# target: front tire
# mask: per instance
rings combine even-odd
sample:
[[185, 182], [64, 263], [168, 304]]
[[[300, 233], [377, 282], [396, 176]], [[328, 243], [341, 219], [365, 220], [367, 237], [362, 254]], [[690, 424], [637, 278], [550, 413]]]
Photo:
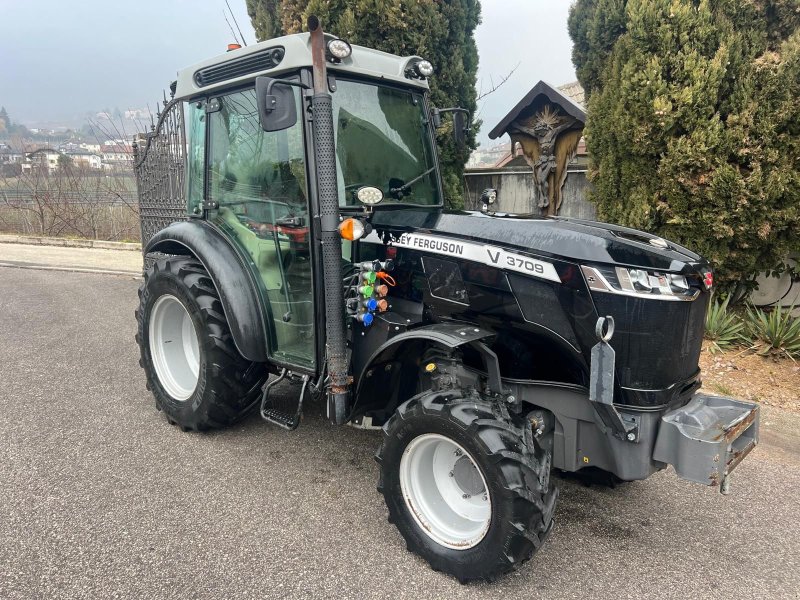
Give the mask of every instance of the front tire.
[[454, 393], [429, 392], [415, 396], [400, 406], [385, 426], [383, 443], [376, 456], [381, 472], [378, 489], [384, 496], [389, 512], [389, 519], [397, 526], [409, 549], [427, 560], [434, 569], [453, 575], [463, 584], [471, 580], [491, 580], [518, 567], [537, 551], [551, 530], [557, 492], [550, 481], [551, 453], [534, 439], [522, 420], [518, 424], [504, 409], [486, 401], [461, 398]]
[[164, 411], [169, 422], [178, 425], [183, 429], [197, 431], [225, 427], [245, 416], [259, 399], [261, 386], [267, 377], [265, 365], [246, 360], [237, 351], [217, 292], [208, 273], [200, 262], [191, 257], [172, 257], [157, 261], [146, 272], [139, 290], [140, 304], [136, 312], [138, 327], [136, 340], [140, 348], [140, 363], [146, 374], [148, 388], [154, 395], [157, 408]]

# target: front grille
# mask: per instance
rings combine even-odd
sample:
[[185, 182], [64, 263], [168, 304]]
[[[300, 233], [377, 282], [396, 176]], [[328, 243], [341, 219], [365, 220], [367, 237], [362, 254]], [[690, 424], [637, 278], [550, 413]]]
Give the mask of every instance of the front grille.
[[599, 316], [610, 315], [614, 317], [616, 328], [611, 344], [616, 353], [617, 372], [620, 385], [630, 388], [652, 390], [664, 388], [692, 376], [697, 371], [704, 331], [705, 314], [709, 295], [703, 292], [695, 301], [673, 302], [603, 293], [594, 293], [593, 297]]
[[285, 54], [284, 47], [272, 47], [243, 57], [228, 61], [222, 64], [204, 68], [197, 71], [193, 77], [198, 87], [203, 87], [249, 74], [271, 69], [279, 65]]

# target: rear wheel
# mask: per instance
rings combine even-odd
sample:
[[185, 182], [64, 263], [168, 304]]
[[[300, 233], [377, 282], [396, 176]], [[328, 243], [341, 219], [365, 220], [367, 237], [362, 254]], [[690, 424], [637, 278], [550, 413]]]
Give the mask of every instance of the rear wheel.
[[176, 257], [159, 260], [145, 274], [144, 282], [139, 290], [140, 304], [136, 312], [138, 327], [136, 340], [140, 347], [140, 364], [145, 371], [148, 389], [154, 394], [157, 407], [165, 412], [169, 421], [185, 429], [200, 430], [223, 427], [236, 421], [249, 412], [260, 396], [260, 388], [267, 376], [265, 365], [245, 360], [236, 349], [217, 292], [209, 275], [201, 263], [193, 258]]
[[534, 439], [523, 423], [517, 424], [507, 412], [486, 401], [462, 399], [451, 393], [425, 392], [402, 404], [384, 428], [384, 440], [376, 457], [381, 466], [379, 489], [386, 500], [390, 518], [405, 539], [408, 549], [425, 558], [434, 569], [452, 574], [463, 583], [472, 580], [490, 580], [519, 566], [537, 551], [552, 527], [556, 491], [550, 482], [551, 454]]

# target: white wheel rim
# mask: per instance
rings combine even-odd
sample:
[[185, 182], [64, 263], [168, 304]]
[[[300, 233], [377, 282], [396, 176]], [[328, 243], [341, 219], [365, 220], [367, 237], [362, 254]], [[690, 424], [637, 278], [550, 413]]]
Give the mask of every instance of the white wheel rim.
[[400, 462], [400, 482], [402, 493], [409, 511], [423, 532], [439, 544], [452, 549], [462, 550], [474, 547], [484, 538], [490, 526], [492, 510], [491, 499], [484, 477], [471, 455], [461, 446], [449, 438], [438, 434], [424, 434], [413, 439], [406, 448]]
[[160, 383], [166, 392], [175, 400], [186, 401], [194, 392], [198, 382], [200, 361], [199, 342], [191, 317], [183, 304], [173, 295], [163, 295], [157, 300], [152, 309], [149, 326], [149, 346], [154, 367]]

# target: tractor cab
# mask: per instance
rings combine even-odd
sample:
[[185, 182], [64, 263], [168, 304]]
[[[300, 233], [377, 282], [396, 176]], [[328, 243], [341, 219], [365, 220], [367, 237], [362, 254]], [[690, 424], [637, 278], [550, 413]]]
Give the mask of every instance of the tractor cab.
[[[271, 361], [299, 372], [316, 373], [325, 356], [318, 328], [324, 325], [313, 305], [322, 277], [313, 242], [317, 199], [314, 149], [313, 70], [310, 34], [297, 34], [236, 50], [179, 72], [175, 95], [183, 104], [187, 142], [187, 209], [192, 218], [203, 219], [232, 240], [251, 268], [259, 293], [268, 309], [266, 354]], [[378, 200], [381, 206], [439, 208], [443, 204], [426, 78], [433, 69], [421, 57], [395, 57], [325, 35], [326, 86], [331, 98], [336, 167], [336, 194], [340, 215], [360, 216]], [[353, 262], [352, 244], [344, 242], [343, 261]], [[359, 201], [359, 190], [371, 190], [372, 205]], [[271, 67], [262, 76], [258, 65]], [[273, 105], [266, 109], [267, 90]]]

